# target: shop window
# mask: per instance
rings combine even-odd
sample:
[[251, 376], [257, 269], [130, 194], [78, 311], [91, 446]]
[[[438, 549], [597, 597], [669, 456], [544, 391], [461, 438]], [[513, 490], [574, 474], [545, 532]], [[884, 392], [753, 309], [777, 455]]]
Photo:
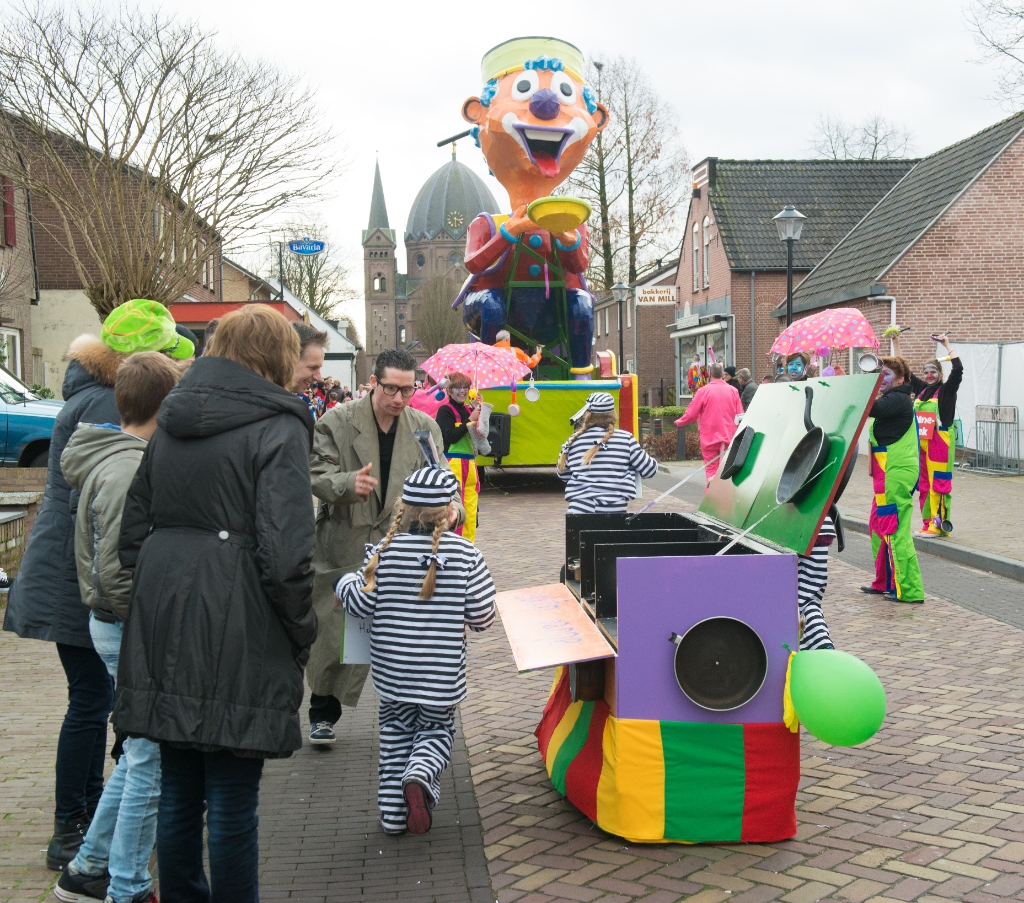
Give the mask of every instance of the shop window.
[[699, 291], [700, 285], [699, 279], [700, 273], [700, 254], [699, 227], [696, 221], [693, 226], [693, 245], [692, 266], [693, 272], [692, 287], [694, 292]]
[[703, 285], [706, 289], [710, 284], [710, 240], [711, 236], [710, 223], [710, 219], [706, 216], [703, 221], [703, 247], [704, 251], [703, 272]]

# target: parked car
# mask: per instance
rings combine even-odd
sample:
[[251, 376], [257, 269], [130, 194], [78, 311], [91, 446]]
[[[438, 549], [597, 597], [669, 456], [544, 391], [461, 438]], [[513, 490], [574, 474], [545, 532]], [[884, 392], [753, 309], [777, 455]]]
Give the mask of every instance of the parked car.
[[52, 433], [56, 417], [65, 402], [41, 399], [16, 377], [4, 368], [0, 366], [0, 445], [3, 467], [46, 467]]

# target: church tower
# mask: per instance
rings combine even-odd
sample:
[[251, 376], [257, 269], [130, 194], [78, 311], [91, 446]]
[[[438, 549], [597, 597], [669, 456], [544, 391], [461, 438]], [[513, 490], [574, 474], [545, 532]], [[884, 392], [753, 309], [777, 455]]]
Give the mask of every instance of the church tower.
[[366, 353], [362, 356], [368, 363], [367, 374], [360, 374], [364, 380], [372, 368], [372, 362], [382, 350], [397, 347], [401, 336], [396, 302], [398, 286], [397, 262], [395, 257], [396, 233], [390, 228], [378, 161], [375, 171], [368, 226], [362, 233], [362, 243], [364, 250], [364, 288], [366, 327]]

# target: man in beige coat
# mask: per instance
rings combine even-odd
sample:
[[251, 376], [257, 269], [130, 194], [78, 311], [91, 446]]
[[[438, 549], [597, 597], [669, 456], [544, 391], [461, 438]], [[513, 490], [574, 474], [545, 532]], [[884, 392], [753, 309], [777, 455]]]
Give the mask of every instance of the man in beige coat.
[[311, 463], [312, 490], [320, 502], [316, 520], [313, 601], [319, 627], [306, 672], [312, 693], [309, 712], [311, 744], [320, 745], [335, 743], [334, 724], [340, 717], [342, 706], [356, 706], [369, 670], [369, 665], [343, 665], [338, 661], [345, 616], [334, 597], [334, 587], [342, 575], [362, 567], [367, 543], [378, 543], [387, 532], [405, 477], [426, 464], [413, 432], [426, 428], [431, 434], [437, 460], [442, 460], [443, 440], [435, 420], [407, 405], [415, 389], [415, 360], [404, 350], [386, 350], [377, 357], [370, 383], [372, 391], [357, 401], [329, 409], [316, 425]]

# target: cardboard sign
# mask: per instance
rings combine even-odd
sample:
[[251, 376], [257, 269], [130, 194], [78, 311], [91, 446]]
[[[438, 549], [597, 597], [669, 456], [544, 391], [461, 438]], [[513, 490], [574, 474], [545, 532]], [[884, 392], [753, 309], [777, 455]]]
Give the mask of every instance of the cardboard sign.
[[924, 441], [929, 441], [933, 436], [937, 423], [937, 413], [929, 411], [917, 411], [917, 419], [920, 439]]
[[359, 619], [345, 612], [345, 625], [340, 648], [340, 662], [344, 664], [370, 664], [370, 637], [372, 618]]
[[578, 662], [615, 657], [614, 650], [565, 585], [559, 583], [497, 593], [496, 603], [519, 671], [523, 672]]

